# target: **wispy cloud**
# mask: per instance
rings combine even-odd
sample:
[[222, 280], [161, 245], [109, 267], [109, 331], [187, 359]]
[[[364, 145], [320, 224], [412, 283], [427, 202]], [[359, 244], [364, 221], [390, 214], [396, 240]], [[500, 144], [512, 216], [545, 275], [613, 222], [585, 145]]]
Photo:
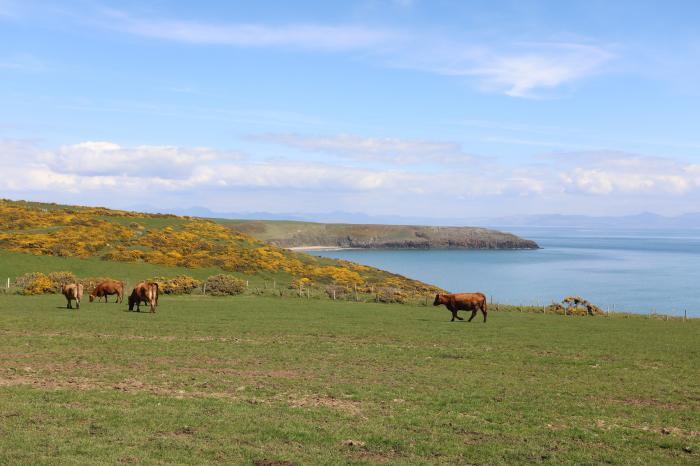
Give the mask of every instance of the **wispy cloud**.
[[108, 10], [106, 27], [141, 36], [182, 43], [220, 45], [247, 48], [281, 48], [328, 51], [362, 51], [383, 66], [419, 70], [435, 74], [465, 78], [474, 81], [481, 90], [517, 97], [539, 97], [538, 91], [557, 88], [586, 78], [602, 71], [604, 65], [615, 57], [607, 47], [592, 44], [565, 42], [550, 42], [486, 43], [475, 36], [470, 39], [444, 37], [428, 33], [354, 24], [307, 24], [218, 23], [170, 19], [136, 17], [122, 11]]
[[605, 64], [614, 58], [613, 53], [602, 46], [562, 42], [528, 43], [505, 44], [494, 46], [481, 45], [477, 42], [470, 44], [451, 41], [439, 45], [431, 44], [430, 49], [415, 48], [412, 52], [397, 57], [395, 65], [450, 76], [458, 76], [475, 79], [478, 85], [485, 91], [502, 93], [514, 97], [538, 97], [537, 91], [544, 89], [551, 89], [572, 83], [600, 72]]
[[224, 45], [242, 47], [287, 47], [320, 50], [337, 50], [364, 49], [386, 43], [395, 38], [395, 34], [387, 30], [382, 30], [355, 25], [289, 24], [270, 25], [270, 24], [213, 23], [164, 19], [149, 19], [133, 17], [121, 11], [110, 10], [106, 12], [113, 21], [110, 26], [136, 35], [186, 43]]
[[328, 136], [304, 136], [296, 134], [265, 134], [252, 137], [253, 140], [278, 144], [297, 149], [339, 156], [349, 159], [368, 161], [412, 164], [431, 163], [463, 163], [474, 160], [474, 156], [464, 152], [458, 144], [451, 142], [432, 141], [392, 138], [378, 138], [364, 137], [352, 134], [340, 134]]
[[19, 71], [32, 71], [32, 72], [45, 70], [46, 66], [45, 63], [33, 56], [28, 54], [16, 54], [5, 58], [0, 57], [0, 69]]

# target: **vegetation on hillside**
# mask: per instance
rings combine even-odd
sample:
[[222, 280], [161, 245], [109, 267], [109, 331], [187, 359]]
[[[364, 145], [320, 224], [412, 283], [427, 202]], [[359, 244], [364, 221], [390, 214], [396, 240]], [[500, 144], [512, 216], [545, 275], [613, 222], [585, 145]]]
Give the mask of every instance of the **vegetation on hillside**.
[[445, 249], [449, 248], [470, 249], [538, 249], [537, 243], [531, 240], [524, 239], [512, 234], [489, 229], [472, 227], [441, 227], [394, 225], [328, 224], [292, 221], [228, 220], [220, 222], [233, 226], [238, 230], [252, 235], [259, 239], [281, 247], [306, 247], [317, 246], [347, 248], [408, 249]]
[[98, 257], [108, 261], [151, 263], [171, 267], [198, 268], [216, 268], [222, 271], [251, 275], [267, 274], [280, 276], [284, 282], [304, 278], [321, 286], [335, 285], [359, 291], [389, 288], [410, 296], [421, 296], [441, 291], [436, 287], [374, 268], [346, 261], [328, 259], [289, 251], [261, 241], [226, 225], [205, 219], [156, 214], [149, 214], [88, 207], [69, 206], [0, 200], [0, 248], [10, 251], [61, 257], [88, 258]]

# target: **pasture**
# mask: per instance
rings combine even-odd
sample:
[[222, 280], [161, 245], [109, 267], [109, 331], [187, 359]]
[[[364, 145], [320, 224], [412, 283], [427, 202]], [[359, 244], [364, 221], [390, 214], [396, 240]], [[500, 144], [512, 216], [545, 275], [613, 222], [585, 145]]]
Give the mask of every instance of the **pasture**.
[[443, 308], [252, 296], [217, 298], [205, 296], [162, 296], [157, 314], [126, 312], [126, 304], [87, 303], [78, 311], [67, 311], [63, 295], [27, 296], [0, 295], [0, 464], [448, 464], [512, 464], [537, 462], [553, 464], [697, 464], [700, 460], [700, 343], [698, 321], [656, 320], [640, 317], [579, 317], [491, 311], [488, 323], [449, 322], [450, 313]]

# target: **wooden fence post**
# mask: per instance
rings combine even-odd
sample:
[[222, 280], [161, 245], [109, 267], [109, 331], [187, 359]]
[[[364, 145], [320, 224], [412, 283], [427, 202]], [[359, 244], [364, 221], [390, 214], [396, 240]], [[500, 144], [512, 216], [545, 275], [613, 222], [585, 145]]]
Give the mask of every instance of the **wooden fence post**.
[[687, 309], [684, 309], [684, 316], [683, 320], [684, 322], [687, 321]]
[[206, 295], [206, 281], [203, 285], [203, 289], [202, 294], [205, 295]]

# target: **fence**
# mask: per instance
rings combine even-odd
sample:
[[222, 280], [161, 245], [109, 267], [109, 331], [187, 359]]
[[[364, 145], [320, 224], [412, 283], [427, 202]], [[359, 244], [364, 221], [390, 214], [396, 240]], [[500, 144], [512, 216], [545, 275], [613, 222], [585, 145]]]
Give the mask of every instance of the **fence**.
[[[245, 281], [248, 293], [262, 296], [267, 295], [281, 298], [320, 299], [325, 299], [360, 302], [391, 302], [427, 306], [432, 304], [432, 295], [417, 296], [409, 296], [395, 300], [380, 295], [389, 288], [377, 288], [371, 286], [363, 292], [356, 286], [327, 285], [322, 288], [310, 285], [300, 285], [295, 289], [282, 287], [274, 279], [269, 281], [263, 280], [262, 285], [251, 288], [249, 280]], [[496, 311], [538, 313], [547, 314], [560, 312], [553, 312], [548, 305], [541, 304], [542, 300], [536, 300], [532, 304], [518, 305], [499, 303], [492, 294], [489, 298], [489, 310]], [[648, 311], [647, 318], [659, 320], [679, 320], [688, 321], [688, 313], [686, 308], [682, 314], [659, 314], [654, 308]], [[602, 314], [608, 317], [617, 316], [626, 317], [644, 315], [639, 313], [619, 312], [616, 308], [616, 304], [608, 305]], [[8, 277], [0, 289], [5, 294], [20, 291], [14, 287], [12, 277]], [[202, 282], [201, 295], [207, 295], [206, 282]], [[130, 287], [129, 279], [124, 280], [126, 295]], [[563, 315], [569, 316], [565, 307]]]

